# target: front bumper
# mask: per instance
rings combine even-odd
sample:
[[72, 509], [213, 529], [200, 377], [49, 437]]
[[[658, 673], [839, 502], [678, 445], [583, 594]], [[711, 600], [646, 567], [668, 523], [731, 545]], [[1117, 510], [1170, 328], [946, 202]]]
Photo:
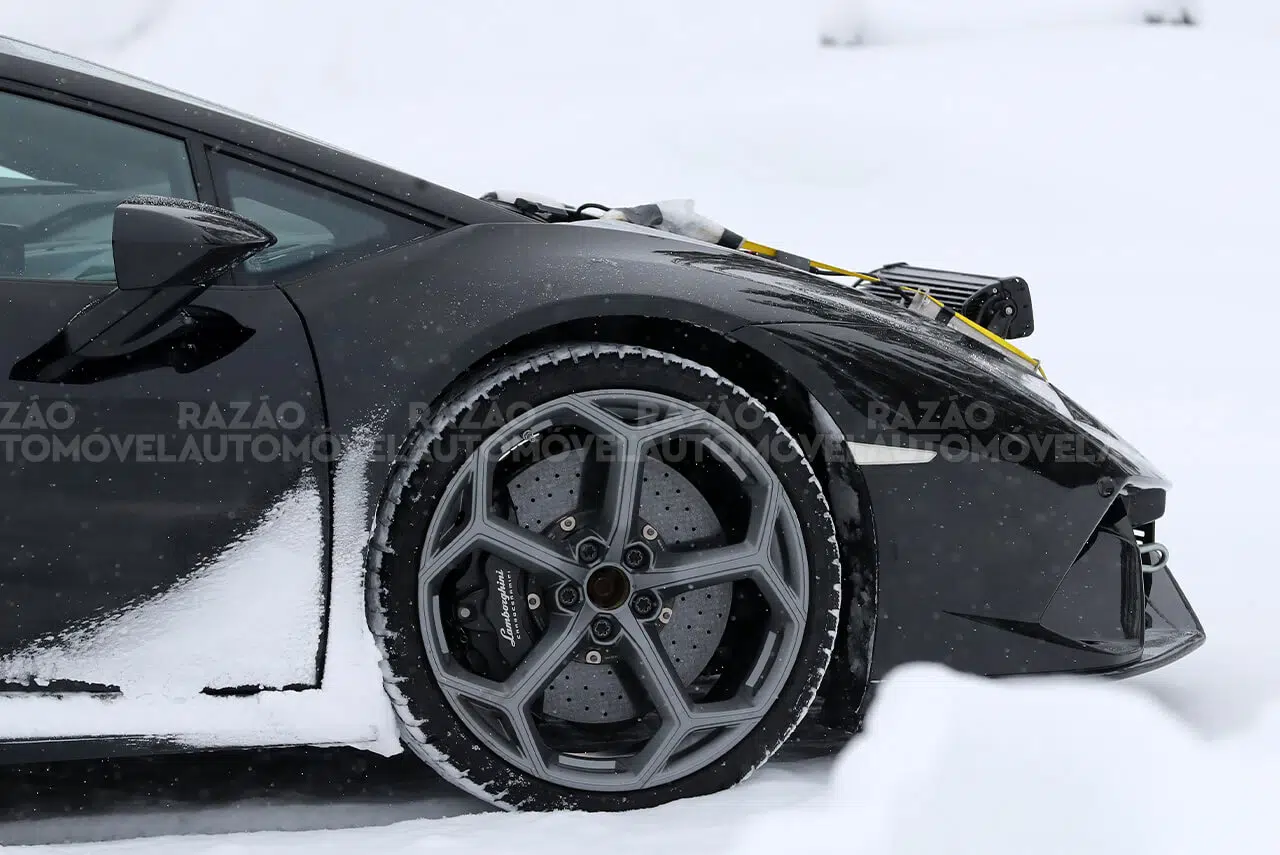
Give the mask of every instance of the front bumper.
[[1148, 575], [1148, 588], [1145, 598], [1145, 615], [1140, 659], [1101, 673], [1120, 678], [1134, 676], [1154, 670], [1178, 660], [1200, 647], [1207, 638], [1201, 623], [1171, 572], [1166, 569]]
[[[938, 661], [957, 670], [995, 677], [1057, 673], [1132, 674], [1162, 666], [1197, 648], [1205, 632], [1167, 569], [1140, 566], [1163, 512], [1168, 479], [1139, 452], [1053, 386], [980, 351], [963, 348], [921, 325], [856, 319], [844, 324], [779, 324], [741, 329], [735, 334], [788, 367], [807, 387], [829, 426], [847, 444], [855, 467], [847, 485], [853, 490], [849, 550], [868, 544], [862, 562], [875, 569], [875, 623], [868, 678], [875, 683], [900, 663]], [[900, 453], [859, 462], [859, 450], [887, 448]]]

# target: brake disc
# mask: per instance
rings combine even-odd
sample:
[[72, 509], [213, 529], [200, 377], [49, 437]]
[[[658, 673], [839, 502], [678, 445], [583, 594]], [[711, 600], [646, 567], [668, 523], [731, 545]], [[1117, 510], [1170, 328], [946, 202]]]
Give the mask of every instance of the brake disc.
[[[687, 592], [664, 604], [672, 609], [672, 618], [658, 633], [679, 678], [687, 687], [708, 664], [724, 633], [731, 608], [732, 582]], [[694, 539], [701, 541], [722, 535], [722, 529], [707, 499], [679, 472], [653, 457], [646, 460], [639, 513], [641, 519], [657, 530], [659, 543], [669, 547]], [[550, 716], [577, 723], [606, 723], [624, 721], [642, 715], [613, 663], [606, 660], [596, 664], [580, 661], [569, 661], [544, 692], [543, 711]], [[530, 531], [545, 532], [576, 509], [586, 451], [582, 449], [541, 460], [520, 472], [507, 486], [519, 524]]]

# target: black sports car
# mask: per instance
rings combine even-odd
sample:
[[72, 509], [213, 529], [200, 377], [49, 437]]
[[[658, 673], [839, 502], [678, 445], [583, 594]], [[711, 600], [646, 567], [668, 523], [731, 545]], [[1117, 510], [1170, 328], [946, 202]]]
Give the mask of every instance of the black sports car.
[[680, 206], [564, 205], [518, 195], [465, 196], [224, 109], [52, 52], [0, 38], [0, 440], [6, 478], [0, 485], [0, 759], [13, 760], [244, 746], [350, 745], [391, 754], [406, 746], [442, 775], [497, 805], [533, 809], [638, 807], [725, 788], [749, 775], [809, 716], [853, 733], [873, 685], [896, 664], [922, 659], [989, 676], [1065, 672], [1129, 674], [1170, 662], [1203, 642], [1203, 631], [1168, 570], [1169, 550], [1154, 539], [1168, 483], [1142, 456], [1047, 381], [1039, 364], [1009, 342], [1033, 328], [1027, 283], [898, 265], [856, 274], [745, 240]]

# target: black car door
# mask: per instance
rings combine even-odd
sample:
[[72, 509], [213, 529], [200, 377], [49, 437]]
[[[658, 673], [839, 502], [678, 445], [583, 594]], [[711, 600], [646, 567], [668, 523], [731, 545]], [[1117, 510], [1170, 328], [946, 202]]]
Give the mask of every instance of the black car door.
[[10, 91], [0, 82], [0, 472], [0, 691], [128, 689], [132, 686], [178, 694], [248, 686], [315, 685], [323, 613], [327, 467], [318, 437], [324, 425], [318, 380], [304, 326], [284, 294], [272, 285], [215, 284], [192, 304], [177, 331], [133, 353], [81, 366], [72, 376], [34, 376], [30, 361], [78, 311], [115, 288], [110, 228], [115, 204], [136, 193], [198, 198], [191, 153], [201, 151], [177, 134], [138, 118], [60, 102], [55, 95]]

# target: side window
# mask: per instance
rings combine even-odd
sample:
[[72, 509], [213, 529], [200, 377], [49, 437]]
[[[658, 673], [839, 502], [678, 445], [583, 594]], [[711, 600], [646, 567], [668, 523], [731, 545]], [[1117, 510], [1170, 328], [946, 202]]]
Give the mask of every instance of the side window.
[[184, 141], [85, 112], [0, 91], [0, 279], [114, 281], [111, 235], [115, 205], [130, 196], [142, 193], [196, 199], [195, 187]]
[[341, 194], [273, 170], [215, 153], [211, 158], [216, 178], [227, 195], [232, 209], [265, 227], [278, 237], [277, 244], [245, 262], [242, 269], [255, 276], [299, 275], [321, 267], [331, 267], [431, 234], [432, 228]]

